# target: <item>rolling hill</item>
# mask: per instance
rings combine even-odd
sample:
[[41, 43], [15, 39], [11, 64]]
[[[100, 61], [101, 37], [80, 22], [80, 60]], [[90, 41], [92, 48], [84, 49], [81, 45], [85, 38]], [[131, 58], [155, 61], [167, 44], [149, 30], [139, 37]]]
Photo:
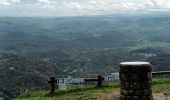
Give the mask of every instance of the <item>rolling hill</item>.
[[[47, 18], [33, 18], [1, 17], [0, 21], [0, 77], [1, 91], [5, 91], [8, 90], [4, 95], [13, 96], [17, 96], [20, 92], [20, 88], [25, 90], [29, 89], [40, 88], [38, 86], [43, 86], [41, 88], [46, 86], [45, 81], [50, 75], [55, 75], [63, 77], [69, 77], [67, 76], [75, 77], [79, 76], [80, 77], [89, 76], [98, 74], [107, 75], [113, 72], [117, 71], [119, 63], [125, 61], [148, 61], [155, 66], [153, 68], [154, 71], [161, 70], [169, 70], [170, 60], [170, 36], [169, 38], [170, 30], [170, 16], [158, 16], [154, 15], [146, 16], [113, 16], [109, 15], [107, 16], [98, 16], [76, 17], [69, 17]], [[57, 73], [53, 72], [58, 69]], [[19, 91], [13, 93], [15, 90]], [[9, 89], [11, 93], [8, 93]], [[38, 78], [40, 80], [35, 80]], [[14, 87], [13, 89], [10, 87]]]

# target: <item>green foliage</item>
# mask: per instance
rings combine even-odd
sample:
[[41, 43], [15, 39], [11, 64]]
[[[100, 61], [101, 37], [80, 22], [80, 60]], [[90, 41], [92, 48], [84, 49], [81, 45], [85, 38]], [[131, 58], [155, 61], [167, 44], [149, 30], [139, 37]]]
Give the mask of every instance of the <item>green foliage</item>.
[[162, 78], [158, 79], [155, 79], [153, 82], [153, 88], [152, 88], [154, 92], [159, 92], [170, 93], [170, 84], [169, 86], [170, 82], [170, 78]]

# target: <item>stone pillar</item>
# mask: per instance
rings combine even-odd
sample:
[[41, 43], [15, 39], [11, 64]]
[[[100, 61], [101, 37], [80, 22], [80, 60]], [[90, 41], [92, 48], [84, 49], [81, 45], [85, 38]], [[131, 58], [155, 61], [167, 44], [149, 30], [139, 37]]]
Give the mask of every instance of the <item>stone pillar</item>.
[[152, 75], [151, 70], [152, 72], [152, 67], [149, 62], [124, 62], [120, 64], [119, 74], [120, 80], [121, 89], [120, 90], [120, 99], [123, 100], [153, 100], [152, 93], [151, 85], [152, 81]]

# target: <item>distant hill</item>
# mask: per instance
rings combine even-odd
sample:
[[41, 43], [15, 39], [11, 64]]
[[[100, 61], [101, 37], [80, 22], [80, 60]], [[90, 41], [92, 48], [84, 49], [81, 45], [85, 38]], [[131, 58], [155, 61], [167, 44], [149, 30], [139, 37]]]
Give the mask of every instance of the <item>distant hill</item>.
[[[81, 17], [37, 18], [23, 18], [1, 17], [0, 20], [0, 53], [1, 51], [0, 70], [4, 72], [0, 74], [0, 78], [3, 78], [2, 83], [0, 80], [0, 84], [7, 83], [5, 87], [12, 89], [12, 88], [7, 86], [14, 86], [19, 91], [16, 86], [23, 88], [26, 87], [26, 89], [30, 87], [37, 87], [37, 81], [44, 81], [40, 82], [42, 86], [46, 86], [44, 83], [47, 77], [54, 74], [54, 69], [60, 70], [56, 74], [63, 77], [73, 76], [71, 77], [81, 77], [99, 74], [106, 75], [104, 74], [109, 74], [118, 70], [118, 66], [120, 62], [129, 61], [150, 61], [154, 65], [153, 69], [154, 71], [161, 70], [170, 70], [170, 57], [169, 59], [170, 51], [170, 36], [169, 38], [170, 30], [169, 28], [170, 24], [170, 17], [155, 16], [144, 16], [101, 16]], [[30, 84], [26, 84], [24, 79], [31, 79], [27, 80]], [[41, 80], [37, 80], [34, 79], [38, 78]], [[35, 80], [33, 83], [31, 80]], [[3, 88], [1, 84], [1, 88]]]
[[[64, 72], [86, 72], [85, 74], [89, 73], [88, 71], [92, 70], [90, 73], [96, 73], [94, 70], [100, 70], [96, 72], [98, 73], [102, 70], [104, 72], [111, 69], [114, 70], [117, 65], [118, 64], [123, 61], [135, 60], [130, 58], [141, 58], [136, 60], [145, 60], [149, 59], [147, 55], [146, 51], [151, 50], [148, 55], [170, 54], [170, 39], [169, 35], [170, 17], [163, 17], [159, 15], [149, 16], [144, 16], [139, 16], [102, 16], [80, 17], [76, 17], [42, 18], [23, 18], [1, 17], [0, 20], [0, 52], [11, 53], [24, 56], [24, 57], [48, 62], [60, 67], [64, 67]], [[103, 58], [108, 58], [106, 63]], [[154, 52], [158, 50], [161, 52]], [[109, 58], [112, 58], [109, 62]], [[142, 54], [143, 57], [141, 57], [141, 52]], [[95, 67], [97, 64], [98, 68]]]
[[[148, 55], [170, 54], [170, 39], [169, 35], [170, 17], [163, 17], [159, 15], [149, 16], [144, 16], [102, 16], [80, 17], [76, 17], [42, 18], [23, 18], [1, 17], [0, 20], [0, 52], [12, 53], [33, 59], [41, 60], [45, 60], [49, 63], [55, 64], [56, 66], [63, 67], [64, 65], [64, 71], [73, 72], [77, 70], [82, 70], [83, 66], [88, 69], [90, 68], [93, 74], [95, 65], [99, 65], [99, 70], [105, 66], [111, 69], [115, 68], [117, 64], [123, 61], [127, 61], [132, 60], [130, 56], [126, 57], [125, 55], [133, 54], [133, 57], [140, 58], [135, 60], [145, 60], [149, 59], [145, 52], [151, 49], [155, 51], [150, 51]], [[97, 58], [103, 60], [103, 58], [112, 58], [114, 55], [113, 62], [109, 62], [101, 64], [96, 59], [96, 55], [98, 55]], [[96, 64], [89, 64], [89, 60], [95, 60]], [[110, 53], [112, 53], [108, 55], [107, 53], [101, 54], [104, 51]], [[119, 57], [125, 58], [120, 60]], [[93, 54], [86, 56], [92, 52]], [[161, 52], [154, 52], [158, 50]], [[140, 56], [142, 52], [143, 57]], [[139, 50], [140, 52], [135, 52]], [[107, 71], [108, 69], [103, 71]]]
[[[21, 51], [25, 53], [26, 50], [32, 51], [36, 48], [37, 49], [42, 49], [51, 48], [49, 49], [58, 48], [73, 48], [77, 47], [82, 48], [106, 48], [125, 47], [148, 46], [152, 47], [155, 43], [158, 48], [160, 45], [165, 46], [169, 45], [169, 33], [170, 17], [127, 17], [105, 16], [94, 17], [84, 17], [48, 18], [0, 18], [0, 39], [1, 43], [0, 50], [16, 51], [15, 52]], [[146, 45], [145, 42], [147, 42], [151, 45]]]

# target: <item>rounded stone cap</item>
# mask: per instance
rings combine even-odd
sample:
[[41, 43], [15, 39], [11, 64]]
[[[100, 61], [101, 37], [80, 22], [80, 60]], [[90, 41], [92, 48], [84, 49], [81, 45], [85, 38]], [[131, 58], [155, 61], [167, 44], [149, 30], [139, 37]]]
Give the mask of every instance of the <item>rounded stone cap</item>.
[[119, 64], [122, 66], [139, 66], [146, 65], [150, 65], [150, 63], [148, 62], [123, 62]]
[[147, 73], [152, 71], [152, 65], [148, 62], [122, 62], [121, 64], [120, 62], [119, 71], [121, 73]]

